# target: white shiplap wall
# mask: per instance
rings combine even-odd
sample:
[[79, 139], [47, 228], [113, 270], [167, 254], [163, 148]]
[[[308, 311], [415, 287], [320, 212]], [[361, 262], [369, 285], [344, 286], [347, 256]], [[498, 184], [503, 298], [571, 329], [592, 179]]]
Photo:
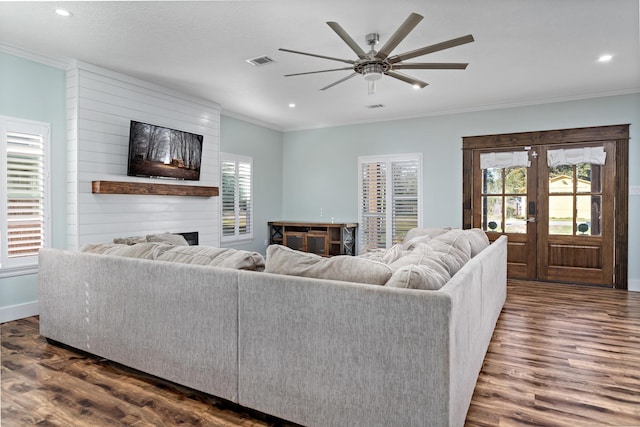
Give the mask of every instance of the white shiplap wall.
[[[67, 109], [68, 149], [67, 153], [68, 233], [68, 249], [76, 249], [85, 244], [111, 241], [114, 237], [135, 236], [154, 233], [198, 231], [201, 245], [219, 246], [219, 230], [220, 218], [218, 197], [207, 198], [184, 196], [126, 195], [91, 194], [91, 181], [104, 180], [135, 182], [158, 182], [175, 185], [219, 186], [220, 116], [219, 105], [76, 60], [67, 71]], [[200, 181], [177, 181], [127, 176], [128, 137], [131, 119], [204, 135]]]

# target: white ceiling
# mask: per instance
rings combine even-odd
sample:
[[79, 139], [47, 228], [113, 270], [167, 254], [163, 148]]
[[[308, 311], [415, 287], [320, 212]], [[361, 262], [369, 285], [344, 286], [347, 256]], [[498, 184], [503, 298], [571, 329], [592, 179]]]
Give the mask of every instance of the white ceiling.
[[[54, 58], [65, 59], [73, 58], [147, 80], [219, 103], [224, 112], [242, 115], [265, 123], [277, 129], [288, 130], [557, 101], [607, 95], [640, 92], [639, 0], [267, 0], [259, 1], [139, 2], [0, 2], [0, 42]], [[430, 83], [424, 90], [414, 90], [409, 84], [385, 77], [378, 83], [377, 92], [369, 96], [366, 82], [358, 76], [323, 92], [319, 89], [351, 73], [345, 71], [284, 78], [284, 74], [344, 67], [343, 63], [277, 51], [280, 47], [351, 60], [356, 56], [325, 22], [336, 21], [366, 50], [365, 34], [379, 32], [382, 45], [412, 11], [425, 17], [393, 53], [397, 54], [468, 34], [474, 35], [475, 42], [417, 58], [412, 62], [470, 62], [467, 70], [406, 70], [408, 74]], [[258, 68], [244, 60], [265, 55], [277, 61]], [[53, 12], [62, 6], [74, 14], [64, 19]], [[598, 63], [601, 54], [613, 54], [611, 63]], [[366, 108], [375, 104], [385, 105], [377, 109]]]

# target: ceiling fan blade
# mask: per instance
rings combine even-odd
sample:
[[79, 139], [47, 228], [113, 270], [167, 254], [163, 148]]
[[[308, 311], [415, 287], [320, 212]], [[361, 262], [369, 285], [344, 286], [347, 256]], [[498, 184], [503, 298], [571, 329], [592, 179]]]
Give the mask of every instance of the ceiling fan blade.
[[337, 71], [351, 70], [354, 68], [352, 67], [346, 67], [342, 68], [332, 69], [316, 71], [308, 72], [297, 73], [284, 75], [284, 77], [296, 76], [303, 75], [321, 73]]
[[393, 71], [387, 71], [385, 74], [389, 76], [405, 82], [418, 87], [423, 88], [425, 87], [429, 84], [427, 83], [402, 73]]
[[450, 48], [464, 44], [469, 43], [474, 41], [473, 35], [467, 35], [458, 38], [452, 39], [447, 41], [432, 45], [421, 48], [415, 50], [391, 57], [388, 60], [391, 64], [431, 53]]
[[337, 58], [314, 54], [298, 51], [291, 50], [282, 48], [278, 50], [285, 52], [294, 53], [308, 56], [337, 61], [346, 63], [350, 64], [354, 64], [355, 62], [356, 61], [350, 60], [348, 60]]
[[469, 63], [397, 63], [393, 65], [393, 69], [452, 69], [456, 69], [465, 70]]
[[398, 46], [423, 18], [423, 16], [415, 13], [412, 13], [387, 41], [383, 47], [378, 52], [375, 56], [379, 59], [383, 60], [387, 58], [390, 53]]
[[359, 74], [355, 72], [348, 76], [337, 81], [331, 84], [320, 89], [322, 91], [323, 91], [339, 84]]
[[364, 51], [353, 39], [337, 22], [326, 22], [338, 35], [357, 55], [361, 59], [369, 59]]

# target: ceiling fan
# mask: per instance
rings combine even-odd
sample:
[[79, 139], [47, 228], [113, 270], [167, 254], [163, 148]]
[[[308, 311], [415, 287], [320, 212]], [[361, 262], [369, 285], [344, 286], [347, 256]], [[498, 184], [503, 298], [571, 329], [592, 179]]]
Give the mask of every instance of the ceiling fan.
[[379, 41], [379, 34], [375, 33], [367, 34], [366, 40], [371, 49], [368, 53], [364, 51], [337, 22], [326, 22], [338, 35], [358, 56], [358, 60], [349, 60], [280, 48], [281, 51], [321, 58], [350, 64], [351, 66], [340, 68], [284, 75], [287, 77], [336, 71], [353, 70], [351, 74], [319, 90], [323, 91], [350, 79], [359, 74], [369, 83], [369, 94], [375, 93], [375, 83], [385, 75], [410, 84], [417, 88], [424, 88], [428, 84], [397, 70], [418, 69], [466, 69], [468, 63], [408, 63], [403, 61], [475, 41], [473, 35], [468, 35], [396, 55], [390, 56], [391, 52], [399, 45], [424, 17], [416, 13], [412, 13], [400, 26], [379, 51], [375, 51], [374, 47]]

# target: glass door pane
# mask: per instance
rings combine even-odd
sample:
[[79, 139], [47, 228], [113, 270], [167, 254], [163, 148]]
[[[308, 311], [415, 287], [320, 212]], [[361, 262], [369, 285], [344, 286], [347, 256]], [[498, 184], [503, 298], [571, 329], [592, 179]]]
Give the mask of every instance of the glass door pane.
[[510, 167], [508, 168], [490, 168], [483, 170], [482, 196], [482, 226], [484, 231], [526, 234], [527, 230], [527, 167]]

